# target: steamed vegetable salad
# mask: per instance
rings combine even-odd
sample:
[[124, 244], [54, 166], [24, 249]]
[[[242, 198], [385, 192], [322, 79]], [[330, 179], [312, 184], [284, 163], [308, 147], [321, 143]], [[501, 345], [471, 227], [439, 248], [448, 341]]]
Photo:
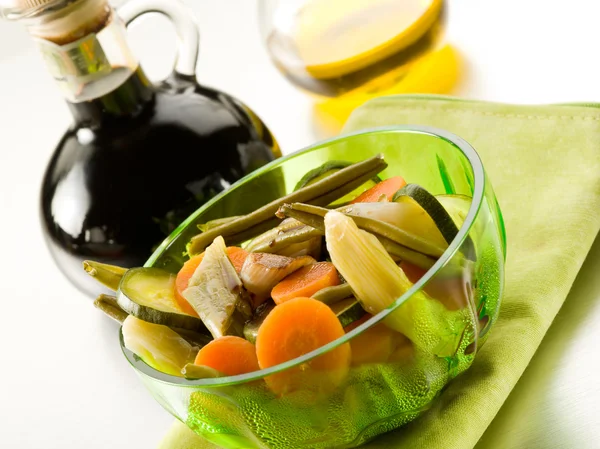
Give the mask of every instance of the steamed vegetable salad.
[[[337, 339], [391, 305], [433, 265], [455, 237], [472, 200], [460, 195], [433, 196], [417, 184], [407, 184], [400, 175], [381, 180], [377, 176], [387, 165], [381, 155], [358, 163], [329, 162], [305, 174], [294, 192], [245, 216], [222, 219], [199, 226], [202, 231], [188, 244], [189, 259], [176, 275], [156, 268], [136, 268], [127, 270], [86, 261], [86, 271], [117, 291], [116, 297], [100, 296], [95, 304], [121, 323], [125, 346], [157, 370], [176, 376], [199, 378], [237, 375], [272, 367], [310, 352]], [[458, 351], [459, 340], [447, 336], [459, 333], [465, 317], [457, 312], [467, 306], [466, 292], [452, 267], [447, 267], [448, 275], [430, 283], [382, 321], [351, 340], [295, 368], [266, 377], [267, 386], [277, 395], [303, 388], [330, 389], [342, 383], [352, 365], [374, 363], [410, 363], [417, 349], [445, 358]], [[469, 264], [467, 250], [460, 264]]]

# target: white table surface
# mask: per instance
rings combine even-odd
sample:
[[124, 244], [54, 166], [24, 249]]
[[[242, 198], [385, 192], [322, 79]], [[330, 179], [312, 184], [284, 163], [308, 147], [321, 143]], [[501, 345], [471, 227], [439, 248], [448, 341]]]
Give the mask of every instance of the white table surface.
[[[38, 217], [38, 196], [41, 177], [53, 147], [70, 121], [69, 113], [26, 32], [19, 24], [0, 22], [0, 278], [2, 282], [0, 322], [0, 449], [154, 448], [173, 420], [147, 393], [122, 356], [117, 341], [117, 326], [97, 311], [90, 302], [64, 279], [53, 263], [42, 240]], [[467, 60], [467, 73], [455, 94], [470, 98], [517, 103], [600, 101], [600, 26], [600, 2], [593, 0], [450, 0], [449, 37]], [[598, 379], [600, 364], [600, 303], [590, 294], [584, 304], [566, 304], [543, 346], [492, 427], [495, 433], [482, 439], [481, 448], [600, 448], [600, 389]], [[310, 98], [287, 83], [270, 63], [258, 37], [256, 0], [188, 0], [202, 29], [201, 56], [198, 71], [200, 80], [235, 95], [254, 108], [272, 129], [286, 153], [325, 137], [313, 128]], [[173, 58], [173, 33], [164, 19], [149, 18], [131, 30], [131, 42], [151, 77], [160, 78], [169, 70], [163, 63]], [[598, 277], [595, 268], [586, 267], [577, 288], [585, 289]], [[161, 33], [149, 33], [150, 27], [161, 26]], [[541, 385], [535, 380], [544, 373], [546, 381]]]

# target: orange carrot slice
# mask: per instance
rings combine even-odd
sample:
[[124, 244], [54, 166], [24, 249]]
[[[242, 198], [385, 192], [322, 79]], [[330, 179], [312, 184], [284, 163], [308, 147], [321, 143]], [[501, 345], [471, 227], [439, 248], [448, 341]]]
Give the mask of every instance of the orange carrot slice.
[[[312, 298], [298, 297], [277, 305], [269, 314], [259, 329], [256, 342], [256, 347], [259, 366], [263, 369], [271, 367], [308, 353], [344, 335], [344, 331], [337, 317], [328, 306]], [[346, 343], [299, 366], [269, 376], [265, 379], [270, 389], [277, 394], [284, 394], [303, 389], [319, 392], [327, 392], [338, 386], [345, 378], [349, 369], [351, 358], [350, 345]]]
[[194, 364], [208, 366], [226, 375], [236, 375], [243, 374], [259, 370], [255, 346], [248, 341], [242, 338], [234, 336], [223, 336], [212, 341], [202, 348], [197, 355]]
[[249, 254], [248, 252], [241, 248], [236, 246], [232, 246], [227, 248], [227, 254], [235, 269], [238, 274], [240, 274], [243, 265], [245, 261]]
[[271, 291], [271, 296], [276, 304], [280, 304], [291, 299], [298, 297], [310, 297], [320, 290], [327, 287], [339, 285], [340, 281], [336, 268], [331, 262], [320, 262], [305, 266], [289, 275], [277, 284]]
[[[198, 316], [196, 312], [183, 296], [183, 292], [187, 289], [190, 280], [197, 268], [203, 260], [204, 252], [193, 257], [186, 261], [178, 273], [175, 282], [175, 297], [179, 305], [184, 312], [194, 316]], [[227, 248], [227, 254], [233, 265], [237, 273], [239, 274], [242, 266], [248, 254], [243, 248], [232, 246]]]
[[198, 317], [197, 313], [183, 296], [182, 292], [187, 289], [190, 279], [200, 264], [204, 256], [204, 253], [194, 256], [184, 263], [183, 267], [180, 270], [177, 275], [175, 283], [175, 297], [177, 302], [183, 311], [191, 315]]
[[406, 181], [401, 176], [394, 176], [378, 183], [377, 184], [361, 194], [349, 203], [372, 202], [378, 202], [381, 196], [385, 195], [389, 201], [392, 201], [393, 195], [401, 188], [406, 185]]
[[[428, 282], [422, 290], [431, 297], [439, 301], [450, 311], [455, 311], [468, 306], [468, 295], [466, 286], [461, 276], [447, 278], [435, 277]], [[406, 275], [410, 282], [415, 283], [426, 273], [426, 270], [404, 261], [402, 261], [399, 265]]]
[[395, 348], [393, 352], [389, 357], [388, 362], [393, 363], [397, 363], [404, 364], [408, 363], [412, 361], [414, 357], [414, 348], [412, 343], [407, 337], [400, 333], [396, 333], [395, 338]]
[[[379, 322], [350, 340], [350, 344], [352, 353], [352, 365], [358, 365], [372, 363], [384, 363], [393, 361], [397, 362], [409, 360], [412, 355], [412, 344], [408, 338], [402, 334], [387, 327], [383, 322]], [[349, 325], [344, 328], [345, 332], [347, 333], [359, 326], [373, 316], [367, 313], [365, 316]]]
[[[395, 349], [395, 335], [397, 332], [392, 330], [380, 321], [354, 338], [350, 340], [350, 344], [352, 353], [352, 365], [357, 365], [371, 363], [386, 363]], [[345, 332], [347, 333], [359, 326], [372, 317], [372, 315], [368, 314], [362, 318], [352, 323], [344, 328]]]

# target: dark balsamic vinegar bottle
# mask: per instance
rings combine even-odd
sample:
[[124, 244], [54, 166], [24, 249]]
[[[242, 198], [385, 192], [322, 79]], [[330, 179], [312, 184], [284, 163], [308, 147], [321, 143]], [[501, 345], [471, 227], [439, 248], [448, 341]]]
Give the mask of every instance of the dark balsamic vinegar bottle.
[[[248, 107], [225, 93], [199, 85], [194, 75], [198, 46], [197, 28], [184, 7], [174, 0], [130, 0], [117, 13], [103, 0], [27, 0], [40, 3], [37, 13], [27, 19], [29, 30], [38, 41], [52, 74], [62, 88], [73, 116], [73, 123], [60, 141], [50, 161], [42, 183], [41, 202], [42, 226], [51, 252], [60, 269], [79, 288], [93, 297], [103, 290], [82, 270], [82, 261], [88, 259], [126, 267], [141, 266], [159, 243], [184, 219], [206, 201], [245, 175], [280, 155], [277, 144], [268, 129]], [[163, 12], [173, 21], [180, 39], [178, 59], [173, 75], [157, 86], [150, 83], [127, 45], [125, 24], [149, 10]]]

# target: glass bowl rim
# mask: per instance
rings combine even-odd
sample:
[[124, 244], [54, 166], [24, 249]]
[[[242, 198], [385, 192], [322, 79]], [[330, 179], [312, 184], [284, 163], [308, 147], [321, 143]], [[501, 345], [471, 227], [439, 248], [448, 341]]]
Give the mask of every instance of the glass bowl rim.
[[242, 384], [262, 379], [268, 376], [297, 366], [323, 354], [345, 343], [382, 320], [394, 311], [417, 292], [451, 260], [468, 235], [484, 199], [486, 177], [481, 159], [475, 149], [464, 139], [448, 131], [430, 126], [414, 125], [394, 125], [392, 126], [374, 127], [350, 133], [346, 133], [329, 139], [319, 141], [281, 157], [250, 173], [207, 202], [185, 220], [169, 235], [150, 257], [144, 266], [151, 266], [176, 237], [203, 211], [221, 199], [227, 192], [242, 185], [248, 180], [260, 174], [267, 172], [304, 152], [315, 151], [320, 148], [369, 134], [396, 133], [422, 134], [443, 139], [461, 152], [469, 161], [473, 174], [473, 197], [467, 216], [457, 235], [442, 255], [428, 271], [408, 290], [385, 309], [341, 337], [304, 355], [268, 368], [244, 374], [214, 378], [189, 379], [164, 373], [147, 364], [130, 350], [125, 347], [121, 328], [118, 333], [122, 351], [128, 361], [138, 373], [143, 374], [160, 382], [183, 387], [218, 387]]

